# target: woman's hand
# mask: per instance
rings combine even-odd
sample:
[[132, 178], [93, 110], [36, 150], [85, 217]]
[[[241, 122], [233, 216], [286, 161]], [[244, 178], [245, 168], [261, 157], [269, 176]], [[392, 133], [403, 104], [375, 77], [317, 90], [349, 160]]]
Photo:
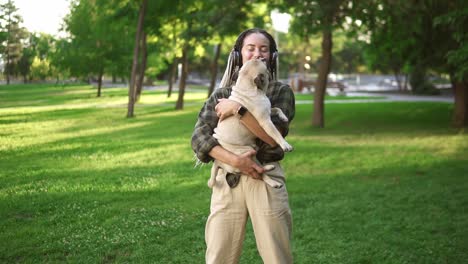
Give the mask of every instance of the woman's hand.
[[215, 110], [217, 114], [221, 121], [237, 113], [237, 111], [241, 105], [238, 102], [224, 98], [218, 100], [218, 104], [216, 105]]
[[215, 159], [228, 164], [240, 170], [242, 174], [247, 175], [255, 179], [262, 179], [262, 175], [265, 171], [263, 167], [257, 164], [253, 159], [257, 152], [254, 150], [249, 151], [241, 155], [237, 155], [225, 149], [219, 145], [217, 145], [210, 150], [209, 155]]
[[253, 159], [256, 155], [256, 151], [254, 149], [243, 154], [238, 156], [236, 167], [241, 171], [241, 173], [249, 176], [255, 179], [260, 180], [262, 179], [262, 175], [265, 171], [264, 168], [257, 164]]

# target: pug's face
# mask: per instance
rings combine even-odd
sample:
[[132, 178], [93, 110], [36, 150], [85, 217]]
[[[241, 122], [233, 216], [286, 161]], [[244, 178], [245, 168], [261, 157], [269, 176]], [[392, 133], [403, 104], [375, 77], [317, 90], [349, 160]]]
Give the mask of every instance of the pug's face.
[[247, 61], [242, 67], [239, 72], [240, 77], [251, 79], [257, 88], [258, 89], [265, 91], [268, 87], [269, 83], [269, 76], [270, 74], [266, 65], [264, 61], [259, 59], [254, 59]]

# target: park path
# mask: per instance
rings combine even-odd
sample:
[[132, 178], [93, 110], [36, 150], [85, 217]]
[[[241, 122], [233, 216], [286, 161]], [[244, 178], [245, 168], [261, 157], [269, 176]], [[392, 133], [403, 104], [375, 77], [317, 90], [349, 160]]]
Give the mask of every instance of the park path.
[[[367, 103], [390, 102], [442, 102], [453, 103], [454, 101], [453, 96], [445, 95], [426, 96], [420, 95], [411, 95], [395, 93], [380, 93], [358, 92], [350, 92], [345, 95], [351, 97], [370, 97], [365, 99], [345, 99], [341, 100], [339, 99], [335, 99], [325, 100], [325, 104], [338, 103]], [[313, 100], [296, 100], [296, 104], [313, 104]], [[371, 98], [373, 97], [379, 97], [377, 98]]]
[[[445, 95], [447, 94], [439, 95], [428, 96], [422, 95], [418, 95], [404, 94], [390, 91], [380, 92], [354, 91], [349, 91], [351, 92], [346, 92], [346, 96], [351, 97], [370, 97], [365, 99], [329, 99], [325, 100], [325, 104], [336, 103], [367, 103], [390, 102], [442, 102], [453, 103], [454, 101], [453, 95]], [[162, 85], [158, 86], [151, 86], [143, 88], [146, 90], [167, 90], [167, 85]], [[296, 100], [296, 104], [313, 104], [313, 100]], [[178, 89], [175, 87], [172, 93], [177, 93]], [[191, 90], [189, 87], [187, 91]]]
[[[430, 96], [406, 94], [399, 93], [396, 91], [388, 91], [372, 92], [351, 90], [353, 91], [346, 92], [346, 96], [351, 98], [354, 97], [367, 97], [369, 98], [345, 99], [329, 99], [325, 100], [325, 104], [368, 103], [391, 102], [438, 102], [453, 103], [454, 101], [453, 95], [449, 94], [446, 94]], [[114, 104], [97, 104], [87, 106], [102, 108], [116, 107], [123, 108], [127, 107], [127, 104]], [[144, 86], [143, 90], [150, 90], [167, 91], [167, 85], [155, 85], [151, 86]], [[176, 103], [161, 103], [157, 104], [137, 104], [136, 107], [166, 106], [172, 106]], [[296, 105], [313, 104], [313, 100], [296, 100]], [[185, 102], [184, 106], [200, 105], [200, 102]], [[173, 94], [177, 95], [178, 91], [177, 87], [174, 87]], [[108, 87], [116, 87], [116, 84], [109, 84]], [[197, 89], [186, 88], [186, 91], [197, 90]], [[332, 92], [332, 89], [326, 89], [331, 92]], [[122, 87], [126, 87], [126, 85], [122, 85]]]
[[[346, 92], [346, 96], [351, 97], [370, 97], [365, 99], [331, 99], [325, 100], [325, 104], [346, 103], [367, 103], [390, 102], [440, 102], [453, 103], [454, 99], [452, 94], [446, 94], [430, 96], [406, 94], [399, 93], [396, 91], [381, 89], [375, 84], [370, 84], [359, 90], [354, 86], [350, 86], [350, 91]], [[167, 91], [167, 85], [153, 85], [143, 87], [144, 90], [154, 90]], [[296, 100], [296, 104], [313, 104], [313, 100]], [[176, 84], [172, 93], [177, 94], [178, 90]], [[199, 103], [184, 103], [184, 105], [194, 105]], [[186, 88], [186, 92], [192, 90], [191, 88]], [[331, 92], [335, 89], [327, 89], [327, 91]], [[109, 85], [109, 87], [115, 87], [115, 84]], [[370, 88], [370, 90], [366, 90], [366, 88]], [[126, 88], [126, 85], [121, 86]], [[379, 98], [372, 98], [377, 97]]]

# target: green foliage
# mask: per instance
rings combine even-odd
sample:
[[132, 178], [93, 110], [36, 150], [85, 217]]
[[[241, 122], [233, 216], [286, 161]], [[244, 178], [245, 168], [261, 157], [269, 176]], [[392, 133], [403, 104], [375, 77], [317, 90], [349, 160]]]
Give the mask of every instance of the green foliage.
[[35, 57], [31, 65], [30, 70], [31, 68], [30, 74], [32, 79], [37, 80], [44, 80], [51, 75], [51, 67], [49, 62], [47, 59], [43, 59], [43, 60], [38, 57]]
[[34, 55], [34, 51], [28, 47], [24, 47], [22, 53], [22, 54], [17, 66], [18, 66], [19, 73], [23, 76], [24, 80], [27, 80], [29, 74], [31, 69], [30, 69]]
[[419, 65], [417, 65], [413, 68], [412, 68], [409, 80], [410, 83], [412, 88], [412, 92], [416, 94], [426, 94], [433, 95], [440, 94], [440, 91], [437, 89], [435, 87], [432, 83], [430, 83], [426, 76], [426, 70], [423, 66]]
[[109, 2], [105, 1], [80, 0], [72, 3], [71, 11], [69, 16], [65, 18], [66, 30], [70, 33], [71, 39], [62, 41], [57, 48], [58, 54], [56, 58], [61, 68], [69, 70], [73, 75], [78, 76], [98, 75], [103, 72], [120, 76], [128, 76], [131, 63], [132, 53], [134, 42], [136, 18], [131, 16], [118, 16], [120, 10], [115, 8], [112, 4], [116, 1]]
[[[414, 51], [415, 40], [411, 37], [413, 33], [412, 25], [408, 26], [402, 18], [409, 15], [409, 11], [398, 13], [399, 17], [392, 16], [393, 12], [382, 12], [381, 14], [384, 18], [381, 17], [378, 24], [375, 24], [372, 30], [372, 36], [370, 42], [366, 47], [365, 52], [366, 50], [365, 56], [369, 65], [373, 70], [377, 70], [381, 72], [391, 72], [396, 74], [400, 74], [403, 71], [405, 64], [415, 56]], [[387, 8], [391, 9], [394, 7], [389, 7]]]
[[34, 50], [35, 56], [37, 56], [41, 59], [51, 58], [50, 57], [52, 52], [54, 52], [55, 46], [54, 48], [54, 43], [56, 40], [52, 35], [44, 33], [40, 33], [34, 34], [31, 33], [29, 39], [29, 44], [32, 48]]
[[[407, 69], [416, 71], [421, 68], [442, 74], [448, 74], [462, 78], [467, 73], [468, 57], [464, 43], [468, 40], [466, 33], [466, 21], [468, 7], [465, 1], [434, 1], [428, 0], [417, 2], [398, 0], [400, 1], [380, 1], [381, 12], [374, 13], [376, 17], [369, 28], [372, 32], [370, 45], [366, 49], [366, 58], [373, 69], [384, 71], [392, 71], [397, 74]], [[416, 87], [416, 92], [423, 90], [432, 91], [431, 85], [421, 81]], [[419, 72], [415, 72], [413, 76], [422, 74]], [[407, 23], [408, 18], [411, 18], [411, 23]]]
[[18, 62], [20, 61], [23, 48], [22, 42], [27, 36], [27, 32], [25, 28], [21, 27], [22, 17], [17, 12], [18, 10], [12, 1], [8, 0], [8, 1], [0, 5], [0, 33], [1, 31], [0, 40], [0, 50], [4, 64], [4, 72], [7, 78], [7, 82], [9, 82], [9, 76], [18, 74]]
[[[308, 37], [300, 37], [295, 34], [280, 34], [279, 41], [283, 40], [280, 47], [280, 65], [285, 65], [279, 69], [295, 72], [303, 72], [307, 75], [316, 74], [319, 66], [321, 53], [321, 38], [319, 34], [315, 34]], [[333, 34], [332, 65], [331, 71], [338, 73], [353, 73], [362, 71], [364, 64], [365, 66], [364, 57], [362, 51], [364, 43], [356, 40], [345, 31], [340, 29], [336, 29]], [[310, 69], [303, 68], [305, 63], [309, 65]], [[306, 57], [310, 59], [308, 61]]]
[[150, 62], [146, 69], [145, 74], [150, 77], [155, 78], [161, 73], [167, 70], [168, 68], [168, 64], [166, 59], [159, 54], [155, 52], [151, 53], [148, 57], [148, 61]]
[[[261, 1], [230, 1], [229, 5], [219, 0], [198, 0], [182, 1], [159, 1], [149, 1], [148, 10], [145, 22], [145, 30], [148, 35], [148, 76], [153, 78], [165, 74], [174, 60], [181, 57], [183, 45], [188, 44], [191, 51], [204, 50], [205, 54], [190, 52], [191, 69], [208, 69], [207, 64], [212, 61], [211, 46], [222, 42], [222, 62], [219, 66], [219, 72], [224, 68], [225, 60], [235, 37], [243, 30], [250, 27], [263, 27], [274, 33], [269, 15], [273, 7], [293, 15], [290, 34], [277, 33], [281, 51], [280, 76], [287, 77], [289, 72], [303, 72], [305, 54], [311, 56], [309, 72], [317, 72], [318, 58], [321, 50], [318, 32], [324, 29], [334, 29], [332, 70], [343, 72], [358, 71], [362, 62], [363, 53], [370, 70], [383, 72], [406, 73], [417, 64], [423, 64], [430, 72], [449, 73], [461, 80], [468, 74], [468, 51], [465, 44], [468, 40], [465, 28], [468, 8], [464, 0], [442, 1], [365, 0], [361, 1], [339, 0], [331, 1], [309, 0]], [[65, 20], [65, 29], [71, 37], [55, 41], [51, 36], [33, 35], [15, 40], [19, 45], [10, 45], [11, 63], [5, 68], [12, 74], [28, 76], [33, 57], [46, 58], [63, 75], [82, 77], [99, 74], [103, 70], [108, 75], [128, 78], [130, 71], [139, 1], [127, 0], [73, 0], [71, 4], [71, 13]], [[8, 33], [6, 25], [11, 13], [11, 28], [15, 28], [14, 20], [18, 18], [13, 1], [4, 1], [0, 13], [0, 43], [6, 43]], [[8, 45], [4, 44], [0, 49], [3, 55]], [[22, 31], [17, 24], [15, 30]], [[411, 23], [406, 22], [411, 17]]]
[[360, 71], [363, 69], [359, 67], [364, 65], [364, 58], [362, 54], [362, 50], [364, 46], [364, 42], [355, 40], [342, 31], [337, 30], [334, 34], [334, 42], [332, 62], [332, 72], [345, 73], [355, 73]]
[[468, 72], [468, 47], [466, 44], [468, 41], [468, 34], [465, 26], [468, 24], [468, 6], [465, 1], [455, 1], [455, 5], [453, 9], [445, 14], [438, 17], [433, 21], [436, 28], [445, 27], [449, 28], [456, 43], [457, 44], [446, 53], [447, 61], [451, 68], [454, 68], [454, 77], [459, 80], [467, 80]]
[[461, 48], [460, 48], [456, 50], [452, 50], [447, 53], [447, 61], [452, 67], [456, 69], [455, 72], [454, 77], [459, 80], [467, 80], [468, 78], [468, 46], [462, 44]]
[[[17, 66], [19, 73], [24, 77], [24, 81], [37, 79], [44, 80], [55, 75], [51, 69], [56, 68], [49, 64], [55, 47], [54, 43], [55, 41], [54, 37], [48, 34], [42, 33], [29, 33], [28, 37], [23, 43], [23, 48], [21, 56]], [[41, 70], [40, 78], [37, 71], [38, 61], [35, 66], [33, 63], [35, 58], [47, 64], [47, 70]], [[30, 72], [34, 72], [32, 76]], [[36, 67], [36, 70], [31, 68]]]
[[[186, 95], [193, 102], [183, 111], [172, 111], [173, 104], [168, 105], [163, 91], [148, 91], [139, 107], [137, 119], [125, 119], [126, 89], [111, 88], [98, 99], [91, 86], [12, 85], [0, 87], [0, 225], [0, 261], [6, 263], [83, 263], [202, 263], [204, 259], [204, 227], [209, 211], [210, 189], [206, 187], [210, 166], [195, 167], [189, 141], [198, 112], [206, 95], [205, 91]], [[287, 154], [283, 163], [286, 173], [290, 204], [293, 214], [293, 255], [296, 263], [463, 263], [468, 257], [468, 213], [465, 209], [467, 203], [468, 139], [466, 133], [458, 133], [450, 128], [450, 103], [365, 103], [361, 104], [328, 104], [326, 115], [328, 126], [320, 130], [309, 127], [310, 105], [298, 104], [288, 139], [295, 147], [294, 152]], [[260, 263], [252, 228], [249, 224], [240, 263]]]

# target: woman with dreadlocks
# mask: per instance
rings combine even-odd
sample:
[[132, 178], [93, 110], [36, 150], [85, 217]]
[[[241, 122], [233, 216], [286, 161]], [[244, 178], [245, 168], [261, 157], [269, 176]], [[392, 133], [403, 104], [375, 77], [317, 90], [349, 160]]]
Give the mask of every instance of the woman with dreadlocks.
[[[271, 119], [283, 136], [287, 136], [289, 129], [289, 124], [295, 116], [295, 101], [293, 92], [289, 86], [277, 81], [278, 52], [276, 44], [272, 36], [264, 30], [255, 28], [246, 30], [239, 35], [229, 56], [227, 66], [220, 85], [205, 103], [199, 114], [192, 137], [192, 147], [197, 157], [200, 162], [207, 163], [216, 159], [239, 169], [241, 174], [233, 174], [220, 170], [216, 178], [222, 183], [214, 185], [212, 192], [210, 211], [205, 230], [205, 238], [207, 246], [206, 257], [206, 263], [237, 263], [240, 257], [247, 219], [250, 217], [254, 231], [258, 250], [264, 263], [292, 263], [292, 256], [290, 242], [292, 231], [292, 219], [285, 182], [285, 176], [279, 162], [284, 156], [283, 150], [268, 136], [248, 110], [237, 102], [228, 99], [237, 77], [237, 73], [244, 63], [252, 59], [259, 59], [265, 62], [271, 74], [270, 84], [266, 94], [271, 103], [271, 107], [279, 107], [290, 121], [283, 121], [273, 114]], [[233, 115], [240, 119], [240, 122], [258, 137], [256, 150], [249, 151], [241, 155], [237, 155], [224, 149], [213, 136], [217, 122]], [[282, 183], [282, 187], [274, 188], [264, 182], [261, 176], [265, 171], [263, 165], [270, 164], [275, 166], [275, 170], [266, 172], [269, 176]]]

